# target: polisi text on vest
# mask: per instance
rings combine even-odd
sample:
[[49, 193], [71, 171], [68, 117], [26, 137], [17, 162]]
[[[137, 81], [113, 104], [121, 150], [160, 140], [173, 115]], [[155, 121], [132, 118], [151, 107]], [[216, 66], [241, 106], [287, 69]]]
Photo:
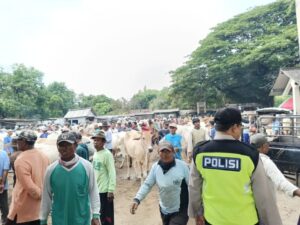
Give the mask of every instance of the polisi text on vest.
[[204, 156], [203, 159], [203, 168], [210, 169], [226, 170], [233, 171], [240, 171], [241, 163], [241, 159], [237, 158], [227, 157], [209, 156]]

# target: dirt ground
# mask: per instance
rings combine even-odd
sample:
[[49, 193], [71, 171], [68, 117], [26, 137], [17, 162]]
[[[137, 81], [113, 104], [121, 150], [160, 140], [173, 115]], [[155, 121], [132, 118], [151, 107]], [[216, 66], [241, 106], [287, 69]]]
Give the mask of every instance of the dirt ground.
[[[117, 171], [117, 187], [115, 193], [115, 225], [162, 225], [160, 218], [158, 204], [158, 195], [157, 188], [153, 188], [153, 189], [146, 198], [142, 202], [137, 210], [135, 215], [131, 215], [129, 211], [132, 200], [138, 190], [140, 185], [140, 181], [131, 180], [127, 180], [126, 177], [127, 168], [120, 169], [118, 168], [119, 162], [116, 163]], [[284, 225], [296, 225], [299, 217], [300, 209], [300, 198], [292, 198], [288, 197], [281, 193], [277, 193], [277, 199], [278, 205], [283, 222]], [[193, 219], [190, 219], [188, 225], [193, 225], [195, 224]], [[12, 178], [10, 173], [9, 183], [12, 184]]]
[[[153, 188], [149, 194], [141, 203], [135, 215], [130, 214], [129, 210], [131, 202], [139, 188], [140, 182], [132, 180], [127, 180], [125, 179], [127, 168], [117, 169], [117, 186], [115, 194], [115, 225], [162, 225], [160, 218], [158, 204], [158, 192], [156, 188]], [[284, 225], [296, 225], [300, 214], [300, 198], [296, 197], [295, 198], [291, 198], [281, 193], [277, 193], [277, 200], [278, 206], [280, 210], [280, 214]], [[188, 225], [194, 225], [195, 223], [193, 219], [190, 219]]]

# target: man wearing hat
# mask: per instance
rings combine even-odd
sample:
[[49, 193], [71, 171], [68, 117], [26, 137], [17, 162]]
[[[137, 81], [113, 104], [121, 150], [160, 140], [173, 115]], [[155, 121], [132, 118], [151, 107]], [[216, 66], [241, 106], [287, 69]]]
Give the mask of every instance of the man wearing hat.
[[272, 225], [282, 225], [275, 199], [271, 193], [270, 188], [262, 163], [259, 159], [259, 154], [253, 147], [239, 141], [242, 130], [242, 118], [239, 110], [232, 108], [225, 108], [217, 111], [214, 118], [216, 131], [214, 140], [200, 143], [196, 145], [195, 150], [194, 161], [191, 165], [190, 181], [189, 188], [189, 216], [196, 218], [196, 225], [208, 224], [253, 225], [257, 224]]
[[147, 195], [155, 184], [158, 186], [159, 194], [159, 205], [161, 217], [163, 225], [186, 225], [188, 221], [187, 209], [189, 200], [188, 195], [188, 191], [187, 187], [189, 180], [189, 170], [187, 164], [183, 161], [174, 158], [175, 152], [173, 146], [170, 142], [162, 141], [159, 145], [159, 156], [160, 158], [158, 162], [154, 163], [147, 178], [140, 188], [135, 197], [131, 206], [130, 211], [134, 215], [140, 203]]
[[57, 145], [60, 155], [59, 159], [51, 164], [47, 169], [45, 177], [40, 214], [41, 225], [46, 224], [50, 212], [51, 210], [52, 221], [52, 225], [84, 225], [82, 224], [101, 225], [99, 218], [100, 203], [97, 185], [93, 168], [90, 162], [82, 158], [75, 154], [77, 145], [74, 133], [70, 132], [65, 132], [58, 136]]
[[106, 136], [103, 130], [95, 133], [92, 137], [96, 151], [93, 156], [93, 166], [95, 173], [95, 175], [97, 182], [101, 204], [100, 216], [102, 225], [114, 225], [114, 203], [113, 205], [115, 186], [116, 188], [116, 174], [113, 156], [109, 150], [104, 147], [106, 142]]
[[40, 225], [39, 217], [39, 213], [41, 204], [41, 199], [43, 184], [43, 180], [46, 169], [49, 164], [48, 158], [40, 151], [34, 148], [34, 145], [37, 138], [36, 134], [32, 131], [26, 130], [20, 133], [17, 138], [17, 146], [18, 150], [22, 152], [19, 155], [14, 164], [15, 171], [17, 179], [15, 186], [12, 193], [12, 201], [10, 207], [9, 213], [7, 219], [6, 225], [17, 224]]
[[171, 123], [169, 126], [170, 133], [165, 136], [164, 139], [164, 140], [169, 142], [173, 145], [175, 152], [175, 158], [178, 159], [182, 159], [182, 158], [181, 154], [182, 150], [181, 144], [182, 136], [178, 134], [176, 134], [177, 126], [177, 124], [175, 123]]
[[44, 126], [40, 129], [42, 130], [42, 134], [38, 137], [41, 138], [47, 138], [49, 134], [48, 135], [48, 130], [46, 126]]
[[163, 123], [163, 128], [158, 132], [159, 134], [159, 140], [163, 139], [166, 135], [170, 133], [169, 127], [169, 123], [166, 119]]
[[276, 198], [275, 189], [279, 190], [283, 192], [287, 195], [291, 197], [297, 196], [300, 197], [300, 189], [287, 180], [271, 159], [266, 155], [269, 151], [269, 143], [266, 136], [264, 134], [258, 133], [254, 135], [253, 135], [250, 140], [251, 143], [258, 151], [264, 167], [267, 176], [271, 186], [273, 187], [272, 189], [272, 193]]

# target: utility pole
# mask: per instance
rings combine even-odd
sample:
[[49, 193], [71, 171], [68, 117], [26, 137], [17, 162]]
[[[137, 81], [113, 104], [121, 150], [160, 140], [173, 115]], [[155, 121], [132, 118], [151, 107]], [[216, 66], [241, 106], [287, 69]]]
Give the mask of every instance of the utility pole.
[[[298, 83], [294, 82], [291, 83], [292, 87], [293, 97], [293, 101], [294, 115], [299, 115], [300, 113], [300, 87]], [[300, 0], [295, 0], [296, 11], [297, 25], [298, 38], [299, 52], [299, 56], [300, 54]]]

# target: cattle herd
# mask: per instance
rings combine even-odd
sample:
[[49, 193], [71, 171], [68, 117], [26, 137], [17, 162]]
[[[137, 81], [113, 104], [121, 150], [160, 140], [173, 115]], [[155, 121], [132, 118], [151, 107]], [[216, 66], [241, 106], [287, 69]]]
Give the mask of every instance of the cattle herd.
[[[112, 146], [115, 157], [122, 160], [119, 166], [121, 169], [126, 161], [127, 169], [127, 177], [129, 180], [131, 176], [129, 167], [133, 167], [135, 172], [134, 177], [143, 180], [147, 175], [151, 164], [150, 159], [151, 153], [155, 159], [157, 152], [157, 145], [160, 138], [159, 136], [159, 132], [163, 127], [166, 120], [164, 119], [157, 119], [153, 120], [142, 120], [134, 122], [120, 121], [110, 123], [110, 127], [109, 131], [112, 132]], [[74, 131], [82, 134], [82, 142], [88, 145], [90, 159], [91, 159], [95, 150], [91, 137], [95, 131], [101, 129], [102, 123], [94, 123], [96, 122], [85, 125], [76, 125], [72, 126], [68, 124], [63, 126], [55, 125], [45, 125], [38, 127], [30, 127], [24, 129], [30, 129], [35, 131], [38, 138], [34, 146], [41, 151], [53, 162], [57, 159], [59, 155], [56, 144], [57, 138], [61, 132], [68, 131]], [[182, 155], [185, 160], [186, 158], [186, 153], [192, 151], [191, 131], [193, 127], [190, 118], [179, 119], [173, 118], [172, 121], [167, 121], [168, 122], [176, 122], [178, 125], [177, 133], [181, 135], [182, 137], [181, 145], [183, 150]], [[5, 129], [2, 129], [0, 133], [0, 147], [3, 146], [3, 139], [7, 134]], [[212, 119], [208, 117], [200, 119], [203, 127], [208, 127], [208, 121]], [[12, 136], [17, 136], [21, 130], [16, 129]], [[47, 138], [39, 138], [46, 130]]]

